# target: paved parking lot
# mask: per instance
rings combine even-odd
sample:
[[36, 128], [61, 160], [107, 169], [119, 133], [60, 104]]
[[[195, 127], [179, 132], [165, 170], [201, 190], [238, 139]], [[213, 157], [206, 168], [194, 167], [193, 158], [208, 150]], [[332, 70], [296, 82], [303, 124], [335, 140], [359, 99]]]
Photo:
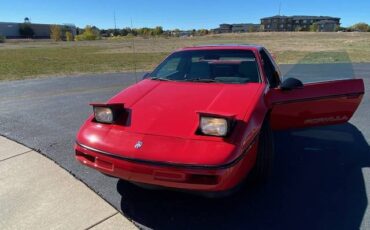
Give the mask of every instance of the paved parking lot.
[[[276, 154], [274, 175], [270, 183], [264, 188], [247, 187], [234, 196], [225, 199], [211, 200], [186, 194], [166, 191], [147, 191], [122, 181], [107, 177], [95, 171], [79, 165], [74, 159], [73, 145], [75, 135], [79, 127], [92, 110], [87, 103], [94, 101], [105, 101], [123, 88], [135, 83], [135, 75], [128, 73], [87, 76], [50, 78], [0, 83], [0, 134], [17, 141], [46, 155], [85, 183], [124, 214], [143, 227], [166, 229], [210, 228], [231, 229], [347, 229], [370, 228], [370, 210], [367, 205], [370, 194], [370, 136], [369, 122], [370, 106], [368, 94], [365, 94], [361, 107], [349, 123], [342, 125], [275, 133], [276, 143]], [[370, 64], [329, 64], [325, 65], [282, 65], [284, 76], [296, 77], [306, 82], [358, 76], [365, 78], [366, 92], [370, 91]]]

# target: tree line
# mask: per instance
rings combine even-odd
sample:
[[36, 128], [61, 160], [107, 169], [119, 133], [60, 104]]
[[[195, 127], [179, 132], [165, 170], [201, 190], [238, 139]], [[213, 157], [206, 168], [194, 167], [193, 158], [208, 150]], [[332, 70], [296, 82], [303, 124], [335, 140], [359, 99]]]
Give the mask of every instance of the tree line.
[[84, 28], [76, 28], [76, 36], [74, 37], [67, 31], [63, 31], [62, 27], [58, 25], [52, 25], [50, 28], [51, 33], [50, 37], [55, 41], [65, 40], [70, 41], [74, 40], [78, 41], [87, 40], [95, 40], [100, 39], [103, 37], [137, 36], [144, 37], [167, 36], [171, 36], [178, 37], [183, 35], [190, 36], [190, 35], [197, 36], [206, 35], [210, 33], [210, 31], [205, 29], [194, 30], [186, 31], [185, 32], [178, 29], [164, 31], [163, 27], [159, 26], [152, 28], [147, 27], [139, 28], [129, 28], [129, 27], [121, 29], [100, 29], [95, 26], [87, 26]]
[[[212, 33], [212, 31], [206, 29], [192, 30], [182, 31], [178, 29], [170, 30], [164, 30], [162, 26], [157, 26], [153, 28], [146, 27], [140, 28], [133, 28], [111, 29], [100, 29], [94, 26], [87, 26], [84, 28], [76, 28], [76, 34], [73, 34], [69, 27], [64, 26], [56, 25], [50, 25], [50, 38], [56, 41], [64, 40], [69, 41], [95, 40], [100, 39], [103, 37], [133, 36], [149, 37], [162, 36], [172, 36], [176, 37], [185, 36], [201, 36], [206, 35]], [[337, 27], [336, 30], [339, 31], [345, 31], [370, 32], [370, 25], [364, 22], [360, 22], [353, 25], [349, 27]], [[31, 38], [34, 36], [34, 32], [32, 28], [31, 23], [27, 22], [21, 24], [19, 30], [20, 35], [26, 38]], [[309, 31], [319, 31], [319, 25], [315, 23], [310, 26]], [[4, 42], [4, 38], [0, 38], [0, 42]]]
[[[334, 29], [337, 31], [354, 32], [370, 32], [370, 25], [366, 23], [362, 22], [358, 23], [357, 23], [349, 27], [341, 27], [339, 26]], [[314, 32], [318, 32], [319, 30], [319, 26], [316, 22], [309, 27], [309, 31]]]
[[166, 30], [165, 30], [160, 26], [156, 26], [158, 27], [151, 28], [147, 27], [139, 28], [128, 28], [130, 27], [119, 29], [104, 29], [100, 30], [100, 32], [101, 36], [105, 37], [124, 36], [130, 36], [128, 35], [137, 36], [147, 37], [154, 36], [172, 36], [191, 35], [195, 36], [200, 35], [206, 35], [210, 33], [210, 30], [205, 29], [181, 31], [180, 29]]

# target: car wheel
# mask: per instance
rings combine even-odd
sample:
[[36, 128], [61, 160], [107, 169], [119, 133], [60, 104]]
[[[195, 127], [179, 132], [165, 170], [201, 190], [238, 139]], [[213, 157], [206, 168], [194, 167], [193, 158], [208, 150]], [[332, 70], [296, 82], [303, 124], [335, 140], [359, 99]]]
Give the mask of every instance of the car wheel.
[[252, 172], [252, 180], [254, 183], [263, 184], [267, 182], [271, 174], [273, 166], [274, 154], [274, 139], [272, 130], [270, 126], [269, 119], [267, 118], [262, 125], [261, 130], [259, 135], [257, 155], [256, 162]]

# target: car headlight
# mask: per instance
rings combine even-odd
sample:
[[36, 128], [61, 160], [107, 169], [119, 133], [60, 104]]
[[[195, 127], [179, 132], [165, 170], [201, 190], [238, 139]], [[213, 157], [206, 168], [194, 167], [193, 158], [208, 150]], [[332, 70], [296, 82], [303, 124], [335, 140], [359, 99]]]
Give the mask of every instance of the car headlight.
[[200, 120], [200, 130], [203, 134], [207, 135], [216, 136], [225, 136], [228, 134], [229, 128], [229, 124], [228, 120], [224, 118], [206, 117], [201, 117]]
[[108, 104], [96, 103], [92, 103], [93, 109], [95, 121], [100, 123], [104, 123], [111, 124], [116, 122], [120, 115], [124, 112], [124, 108], [123, 104]]
[[103, 123], [113, 123], [114, 119], [114, 117], [112, 109], [107, 107], [95, 107], [93, 108], [94, 112], [94, 116], [96, 121]]

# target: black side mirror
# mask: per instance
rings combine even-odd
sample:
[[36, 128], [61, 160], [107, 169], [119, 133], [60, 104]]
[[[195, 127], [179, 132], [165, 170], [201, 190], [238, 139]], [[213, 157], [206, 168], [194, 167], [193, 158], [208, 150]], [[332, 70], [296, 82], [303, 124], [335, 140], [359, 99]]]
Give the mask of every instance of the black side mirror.
[[150, 75], [150, 73], [146, 73], [142, 76], [142, 80], [143, 80], [149, 77]]
[[290, 90], [299, 88], [303, 88], [303, 84], [300, 80], [293, 78], [289, 78], [285, 80], [281, 83], [280, 88], [282, 90]]

